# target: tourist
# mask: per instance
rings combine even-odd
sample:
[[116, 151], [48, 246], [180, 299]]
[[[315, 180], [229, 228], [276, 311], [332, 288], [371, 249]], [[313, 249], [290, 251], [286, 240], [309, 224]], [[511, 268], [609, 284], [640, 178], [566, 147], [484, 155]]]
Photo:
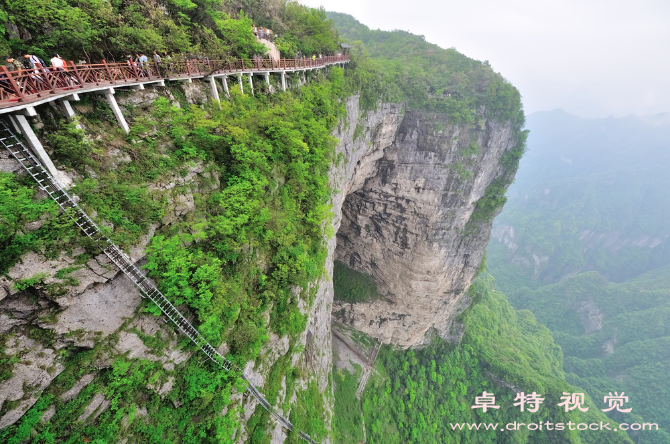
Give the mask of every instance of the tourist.
[[153, 53], [154, 54], [153, 57], [155, 65], [157, 68], [161, 63], [161, 58], [157, 51], [154, 50]]
[[65, 71], [66, 64], [64, 60], [56, 53], [52, 53], [52, 57], [50, 61], [51, 62], [51, 66], [54, 70], [59, 71]]
[[6, 63], [5, 65], [9, 71], [19, 71], [23, 69], [25, 69], [24, 68], [20, 61], [11, 57], [12, 56], [6, 56], [5, 59]]
[[40, 69], [41, 68], [45, 70], [47, 73], [50, 70], [46, 69], [46, 65], [42, 59], [35, 55], [25, 54], [24, 57], [28, 62], [31, 68], [35, 70], [36, 73], [39, 73]]
[[143, 75], [146, 77], [150, 76], [151, 74], [149, 67], [148, 57], [144, 54], [146, 53], [141, 53], [141, 54], [138, 60], [142, 70]]
[[170, 73], [174, 74], [174, 65], [172, 62], [172, 58], [167, 51], [164, 51], [164, 57], [163, 57], [166, 67], [169, 69]]

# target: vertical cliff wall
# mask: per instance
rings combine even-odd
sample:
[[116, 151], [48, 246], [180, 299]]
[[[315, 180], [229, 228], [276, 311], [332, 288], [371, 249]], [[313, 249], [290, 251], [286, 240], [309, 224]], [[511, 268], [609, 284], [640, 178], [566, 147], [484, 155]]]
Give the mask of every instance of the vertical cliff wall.
[[[510, 124], [483, 119], [477, 126], [452, 123], [445, 115], [422, 112], [408, 112], [403, 115], [382, 107], [383, 119], [372, 113], [363, 121], [362, 142], [344, 140], [340, 149], [349, 161], [346, 173], [341, 175], [339, 200], [343, 198], [341, 209], [335, 204], [336, 219], [340, 216], [335, 257], [350, 267], [373, 277], [383, 298], [365, 303], [335, 302], [332, 311], [335, 318], [385, 342], [403, 346], [423, 344], [431, 327], [443, 337], [458, 333], [449, 331], [455, 315], [468, 304], [463, 298], [481, 262], [490, 234], [490, 221], [470, 221], [477, 202], [495, 179], [505, 173], [500, 161], [504, 153], [516, 145], [516, 133]], [[368, 145], [367, 150], [350, 150], [350, 146]]]

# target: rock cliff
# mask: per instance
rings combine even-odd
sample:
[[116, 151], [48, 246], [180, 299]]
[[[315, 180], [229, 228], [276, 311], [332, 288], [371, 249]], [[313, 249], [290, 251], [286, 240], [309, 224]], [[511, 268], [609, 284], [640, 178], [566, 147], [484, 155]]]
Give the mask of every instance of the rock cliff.
[[478, 200], [483, 197], [488, 186], [505, 172], [500, 163], [503, 154], [517, 144], [512, 125], [484, 119], [478, 126], [452, 123], [445, 115], [422, 112], [409, 112], [401, 116], [398, 108], [382, 108], [359, 123], [364, 125], [362, 142], [344, 139], [340, 149], [349, 163], [342, 180], [334, 209], [338, 226], [335, 259], [373, 277], [383, 298], [369, 302], [357, 303], [335, 302], [332, 312], [337, 319], [385, 342], [404, 347], [420, 345], [427, 340], [426, 334], [433, 328], [442, 337], [459, 336], [451, 327], [456, 315], [467, 306], [464, 296], [480, 265], [490, 234], [490, 221], [474, 223], [470, 220]]

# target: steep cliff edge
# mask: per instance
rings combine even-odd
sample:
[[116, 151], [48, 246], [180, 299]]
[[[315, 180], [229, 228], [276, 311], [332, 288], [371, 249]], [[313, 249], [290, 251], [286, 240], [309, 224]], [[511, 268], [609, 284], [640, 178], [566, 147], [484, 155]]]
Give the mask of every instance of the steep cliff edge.
[[455, 317], [467, 304], [464, 295], [479, 267], [490, 235], [491, 219], [477, 220], [473, 216], [478, 201], [484, 197], [488, 187], [497, 179], [509, 175], [501, 163], [502, 156], [518, 144], [518, 135], [510, 123], [502, 123], [489, 119], [478, 126], [452, 123], [446, 115], [414, 111], [381, 119], [369, 116], [364, 136], [370, 144], [368, 151], [351, 158], [355, 165], [343, 182], [342, 220], [337, 233], [336, 258], [350, 267], [373, 277], [383, 298], [372, 301], [356, 303], [336, 301], [332, 312], [337, 319], [385, 342], [405, 347], [422, 344], [432, 327], [443, 337], [448, 337]]

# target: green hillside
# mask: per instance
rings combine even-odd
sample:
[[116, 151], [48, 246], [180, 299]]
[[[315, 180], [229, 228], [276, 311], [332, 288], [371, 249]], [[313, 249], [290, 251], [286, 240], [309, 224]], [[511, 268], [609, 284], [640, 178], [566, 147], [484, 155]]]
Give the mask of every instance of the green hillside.
[[[562, 356], [560, 348], [554, 343], [549, 330], [537, 322], [528, 310], [514, 311], [503, 294], [493, 289], [494, 281], [490, 276], [481, 276], [469, 291], [474, 300], [472, 308], [463, 315], [465, 330], [461, 344], [449, 345], [438, 339], [425, 349], [401, 351], [386, 347], [382, 348], [374, 368], [376, 372], [370, 379], [360, 401], [355, 398], [356, 378], [347, 371], [335, 370], [335, 436], [338, 443], [355, 444], [362, 441], [364, 423], [367, 440], [370, 444], [433, 443], [616, 443], [631, 442], [626, 434], [619, 431], [578, 432], [574, 431], [530, 431], [526, 429], [517, 431], [454, 431], [452, 425], [458, 423], [489, 423], [501, 426], [514, 422], [591, 423], [608, 422], [597, 399], [587, 399], [588, 412], [571, 411], [567, 413], [557, 405], [563, 392], [578, 393], [583, 390], [566, 382], [561, 368]], [[546, 398], [537, 413], [521, 412], [513, 405], [517, 391], [536, 392]], [[494, 393], [500, 409], [484, 413], [471, 407], [484, 390]]]
[[[509, 294], [510, 302], [516, 307], [530, 310], [536, 314], [537, 319], [551, 330], [556, 341], [562, 348], [565, 358], [564, 368], [569, 382], [585, 388], [594, 399], [601, 399], [611, 391], [625, 392], [630, 400], [627, 406], [634, 408], [630, 414], [615, 414], [610, 416], [618, 421], [635, 422], [635, 417], [655, 422], [666, 432], [670, 429], [670, 386], [667, 382], [667, 376], [670, 371], [670, 266], [666, 266], [621, 283], [610, 283], [597, 272], [590, 272], [567, 278], [561, 282], [532, 290], [525, 287]], [[670, 435], [663, 433], [664, 440], [640, 442], [670, 442]]]
[[516, 309], [528, 309], [549, 329], [565, 355], [564, 368], [569, 382], [582, 387], [595, 399], [601, 399], [610, 392], [625, 392], [633, 409], [630, 414], [609, 413], [615, 420], [632, 422], [634, 417], [657, 423], [665, 431], [656, 435], [630, 434], [639, 442], [670, 442], [666, 375], [670, 369], [670, 250], [668, 220], [670, 216], [670, 200], [666, 191], [670, 183], [667, 173], [670, 162], [670, 118], [666, 115], [645, 118], [629, 117], [618, 119], [581, 119], [558, 110], [530, 115], [526, 121], [530, 132], [527, 156], [522, 160], [515, 184], [510, 187], [507, 205], [495, 222], [488, 253], [487, 268]]

